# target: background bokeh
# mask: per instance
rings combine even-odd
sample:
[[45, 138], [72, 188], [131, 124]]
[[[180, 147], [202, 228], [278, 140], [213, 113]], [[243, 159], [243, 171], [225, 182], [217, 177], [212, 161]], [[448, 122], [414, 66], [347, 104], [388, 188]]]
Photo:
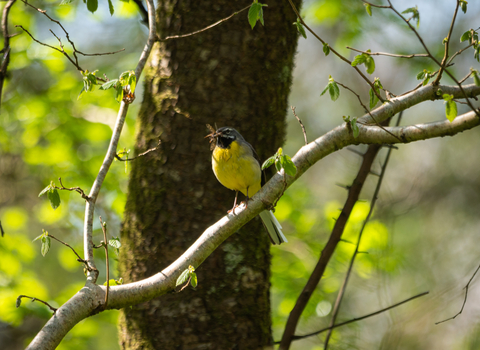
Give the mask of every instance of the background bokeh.
[[[479, 290], [475, 279], [472, 283], [464, 312], [454, 320], [439, 325], [435, 323], [455, 314], [462, 306], [464, 287], [480, 262], [478, 244], [480, 191], [479, 131], [474, 129], [456, 136], [401, 145], [393, 152], [373, 216], [363, 236], [361, 250], [369, 254], [359, 254], [337, 321], [361, 316], [425, 291], [430, 294], [393, 310], [334, 331], [330, 344], [332, 349], [479, 349], [480, 341], [478, 319], [480, 315]], [[84, 204], [77, 193], [61, 192], [62, 205], [53, 211], [45, 197], [36, 197], [43, 188], [60, 177], [66, 187], [77, 186], [88, 191], [102, 161], [118, 106], [111, 91], [96, 91], [76, 100], [82, 86], [81, 76], [61, 54], [34, 43], [26, 34], [12, 38], [11, 74], [5, 85], [0, 118], [0, 219], [6, 235], [0, 241], [0, 345], [9, 349], [22, 349], [52, 314], [45, 306], [24, 299], [20, 308], [15, 308], [15, 299], [21, 294], [34, 296], [59, 306], [84, 284], [83, 269], [69, 249], [54, 242], [46, 257], [40, 256], [40, 242], [32, 242], [44, 229], [81, 250]], [[272, 301], [274, 340], [280, 339], [286, 319], [315, 264], [346, 196], [346, 191], [338, 185], [349, 185], [357, 173], [361, 159], [352, 151], [341, 150], [320, 161], [290, 188], [279, 202], [276, 212], [290, 243], [273, 248]], [[59, 6], [57, 1], [43, 1], [36, 4], [60, 19], [82, 52], [107, 52], [126, 48], [116, 56], [80, 57], [80, 66], [114, 78], [122, 71], [134, 68], [147, 33], [132, 3], [115, 2], [115, 15], [110, 16], [106, 3], [92, 16], [82, 3]], [[325, 58], [321, 44], [307, 32], [307, 39], [300, 38], [291, 101], [306, 127], [310, 141], [343, 122], [342, 116], [360, 117], [363, 112], [354, 94], [342, 89], [339, 100], [332, 102], [327, 95], [319, 97], [330, 76], [356, 91], [368, 103], [368, 88], [354, 70], [331, 54]], [[418, 41], [389, 11], [373, 9], [373, 17], [368, 16], [360, 0], [308, 0], [302, 9], [305, 19], [319, 35], [344, 55], [353, 59], [355, 54], [344, 47], [395, 53], [424, 53]], [[305, 311], [297, 331], [299, 335], [328, 326], [336, 295], [343, 281], [355, 245], [342, 241]], [[59, 349], [118, 349], [116, 330], [117, 311], [109, 311], [84, 320], [71, 331], [60, 345]], [[419, 31], [431, 51], [442, 57], [442, 40], [446, 36], [456, 1], [450, 0], [416, 2], [404, 0], [392, 2], [400, 11], [418, 4], [421, 19]], [[370, 78], [379, 77], [386, 89], [397, 95], [411, 89], [418, 83], [415, 77], [422, 69], [435, 70], [426, 58], [404, 59], [376, 56], [376, 70]], [[124, 204], [129, 169], [117, 161], [112, 167], [98, 200], [95, 214], [109, 223], [109, 235], [118, 235]], [[20, 3], [11, 9], [10, 24], [22, 24], [40, 40], [57, 45], [48, 28], [61, 35], [60, 28]], [[368, 181], [345, 232], [345, 240], [354, 242], [369, 208], [377, 177], [371, 176]], [[403, 125], [444, 119], [443, 101], [423, 103], [404, 112]], [[463, 32], [479, 26], [480, 3], [471, 1], [466, 15], [460, 12], [452, 37], [452, 51], [464, 47], [458, 40]], [[288, 128], [285, 152], [293, 156], [304, 143], [301, 128], [292, 113], [287, 111]], [[119, 147], [133, 148], [136, 115], [141, 99], [141, 82], [137, 99], [130, 110]], [[466, 75], [471, 67], [480, 68], [471, 51], [467, 51], [457, 57], [451, 70], [460, 78]], [[324, 334], [296, 342], [292, 349], [322, 349]], [[374, 167], [378, 173], [387, 151], [382, 149]], [[95, 239], [101, 240], [100, 224], [95, 222]], [[98, 259], [103, 260], [103, 252], [97, 251]], [[468, 110], [459, 105], [459, 114]], [[357, 146], [356, 150], [364, 151], [366, 146]], [[445, 76], [444, 84], [453, 83]], [[268, 23], [268, 7], [264, 17]]]

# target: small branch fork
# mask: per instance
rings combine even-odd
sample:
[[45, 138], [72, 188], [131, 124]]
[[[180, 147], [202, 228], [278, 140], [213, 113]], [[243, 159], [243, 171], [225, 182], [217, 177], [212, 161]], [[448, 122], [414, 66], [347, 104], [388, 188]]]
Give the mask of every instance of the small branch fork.
[[79, 255], [72, 246], [50, 234], [48, 234], [48, 238], [49, 237], [66, 246], [70, 248], [77, 257], [77, 261], [83, 263], [88, 271], [96, 271], [98, 274], [98, 270], [94, 267], [92, 267], [87, 263], [89, 262], [85, 260], [79, 256]]
[[22, 297], [23, 298], [27, 298], [32, 299], [32, 302], [38, 301], [38, 302], [42, 303], [50, 308], [54, 315], [56, 314], [57, 308], [55, 308], [48, 303], [40, 299], [33, 297], [32, 297], [25, 295], [21, 295], [17, 297], [17, 307], [19, 307], [21, 302]]
[[132, 158], [128, 158], [128, 155], [127, 158], [121, 158], [118, 153], [116, 155], [115, 153], [115, 158], [120, 161], [125, 161], [123, 162], [131, 161], [146, 155], [151, 152], [158, 150], [161, 144], [161, 140], [159, 139], [156, 147], [149, 149], [146, 151]]
[[90, 198], [88, 197], [80, 187], [76, 187], [66, 188], [63, 184], [60, 176], [58, 179], [61, 186], [62, 187], [55, 186], [56, 189], [63, 190], [74, 191], [78, 192], [81, 196], [81, 197], [87, 201], [89, 201]]
[[435, 323], [437, 325], [454, 319], [461, 314], [462, 314], [463, 311], [466, 303], [467, 302], [468, 292], [470, 285], [477, 273], [480, 269], [480, 265], [479, 265], [464, 288], [465, 290], [464, 300], [461, 308], [459, 312], [453, 316], [443, 320]]

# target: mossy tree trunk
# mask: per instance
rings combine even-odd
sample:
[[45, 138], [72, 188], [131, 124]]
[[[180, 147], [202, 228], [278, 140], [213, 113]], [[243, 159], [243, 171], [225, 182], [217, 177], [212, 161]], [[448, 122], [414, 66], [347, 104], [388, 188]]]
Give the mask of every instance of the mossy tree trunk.
[[[123, 244], [120, 260], [120, 272], [126, 282], [141, 280], [159, 272], [182, 254], [206, 228], [226, 214], [233, 204], [234, 192], [222, 187], [215, 178], [211, 169], [211, 155], [208, 142], [204, 137], [208, 132], [205, 124], [236, 127], [256, 149], [262, 161], [282, 145], [285, 134], [285, 119], [297, 39], [296, 29], [292, 24], [296, 19], [287, 1], [274, 1], [265, 8], [265, 28], [259, 24], [252, 30], [247, 22], [247, 10], [215, 28], [190, 37], [156, 43], [145, 77], [145, 96], [139, 116], [136, 153], [154, 147], [161, 138], [161, 149], [133, 162], [122, 235]], [[120, 341], [124, 349], [258, 349], [272, 343], [269, 293], [270, 281], [270, 243], [260, 221], [256, 219], [230, 238], [197, 269], [199, 284], [196, 290], [188, 288], [179, 293], [172, 293], [123, 311], [120, 322]], [[249, 1], [216, 0], [212, 1], [161, 1], [158, 6], [157, 18], [160, 37], [194, 32], [249, 5]]]

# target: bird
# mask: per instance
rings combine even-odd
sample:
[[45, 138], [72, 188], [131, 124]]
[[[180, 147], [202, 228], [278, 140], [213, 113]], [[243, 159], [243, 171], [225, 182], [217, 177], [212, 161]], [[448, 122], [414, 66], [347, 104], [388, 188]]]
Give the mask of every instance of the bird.
[[[237, 205], [238, 192], [243, 193], [246, 197], [246, 204], [248, 207], [248, 199], [260, 190], [261, 186], [261, 178], [262, 172], [258, 156], [255, 150], [243, 137], [238, 131], [231, 127], [222, 127], [216, 130], [212, 127], [208, 125], [212, 133], [205, 137], [209, 137], [212, 144], [212, 169], [218, 181], [225, 187], [236, 192], [236, 194], [233, 208], [229, 212], [235, 213], [235, 209]], [[274, 245], [283, 243], [288, 241], [282, 231], [282, 227], [271, 210], [264, 210], [259, 215], [269, 235], [271, 241]]]

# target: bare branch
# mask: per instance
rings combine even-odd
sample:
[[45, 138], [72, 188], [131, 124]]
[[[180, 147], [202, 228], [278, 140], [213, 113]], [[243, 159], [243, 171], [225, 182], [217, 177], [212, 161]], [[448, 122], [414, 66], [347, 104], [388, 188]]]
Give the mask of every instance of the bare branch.
[[131, 161], [146, 155], [147, 154], [154, 151], [158, 150], [160, 146], [161, 142], [160, 138], [156, 147], [149, 149], [146, 151], [132, 158], [128, 158], [128, 155], [127, 158], [122, 158], [117, 154], [115, 154], [115, 158], [120, 161]]
[[373, 56], [375, 55], [379, 55], [392, 57], [403, 58], [408, 58], [406, 59], [417, 57], [431, 57], [427, 54], [417, 54], [403, 55], [395, 54], [380, 52], [369, 52], [360, 50], [350, 47], [347, 46], [346, 48], [351, 50]]
[[54, 186], [54, 188], [61, 190], [75, 191], [79, 193], [83, 199], [87, 200], [88, 202], [89, 198], [80, 187], [76, 187], [66, 188], [63, 184], [61, 178], [59, 177], [58, 179], [61, 186], [62, 187]]
[[57, 308], [52, 307], [50, 304], [40, 299], [33, 297], [32, 297], [25, 295], [21, 295], [17, 297], [17, 307], [19, 307], [20, 303], [22, 298], [27, 298], [32, 299], [32, 302], [38, 301], [38, 302], [42, 303], [50, 308], [51, 312], [52, 310], [54, 315], [56, 314]]
[[[2, 51], [4, 53], [0, 68], [0, 107], [1, 105], [3, 90], [3, 86], [5, 78], [7, 74], [7, 70], [10, 59], [10, 35], [8, 29], [8, 20], [9, 12], [16, 0], [9, 0], [3, 9], [1, 26], [4, 39], [4, 45]], [[2, 231], [2, 237], [3, 235], [3, 229]]]
[[463, 312], [467, 299], [468, 295], [468, 290], [471, 283], [474, 278], [479, 270], [480, 270], [480, 265], [479, 265], [473, 274], [464, 288], [465, 289], [465, 293], [463, 303], [461, 308], [459, 312], [453, 316], [444, 320], [434, 323], [437, 325], [444, 322], [455, 319], [458, 316]]
[[308, 143], [308, 141], [306, 131], [304, 126], [302, 122], [299, 117], [298, 117], [296, 113], [295, 108], [294, 106], [291, 106], [292, 111], [295, 117], [301, 126], [304, 137], [305, 143], [306, 146]]
[[[300, 336], [294, 336], [293, 341], [298, 340], [313, 336], [332, 329], [336, 328], [355, 322], [377, 315], [397, 307], [408, 302], [428, 294], [430, 293], [428, 291], [416, 295], [388, 307], [369, 314], [340, 323], [320, 330], [315, 332]], [[273, 344], [278, 344], [281, 342], [276, 342]]]

